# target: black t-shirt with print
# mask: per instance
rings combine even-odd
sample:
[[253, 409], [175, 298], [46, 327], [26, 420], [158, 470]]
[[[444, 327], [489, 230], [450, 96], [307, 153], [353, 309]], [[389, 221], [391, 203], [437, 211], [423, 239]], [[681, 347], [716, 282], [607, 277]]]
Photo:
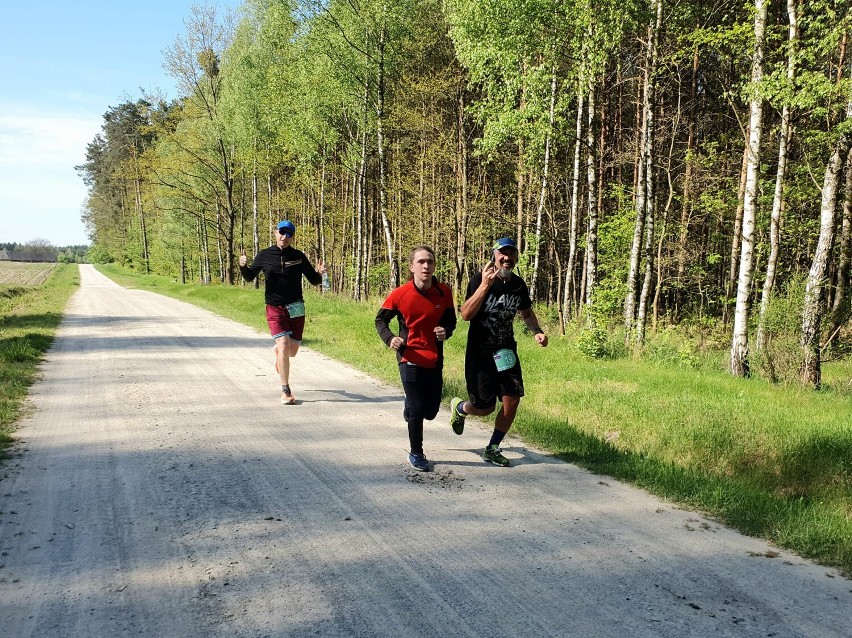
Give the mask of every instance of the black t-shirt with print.
[[[508, 281], [503, 281], [499, 276], [495, 278], [477, 314], [471, 319], [467, 345], [468, 352], [495, 352], [503, 348], [516, 349], [513, 326], [514, 318], [518, 311], [531, 308], [532, 304], [527, 284], [519, 277], [512, 274]], [[468, 286], [466, 299], [470, 298], [481, 284], [483, 273], [479, 272], [472, 277]]]

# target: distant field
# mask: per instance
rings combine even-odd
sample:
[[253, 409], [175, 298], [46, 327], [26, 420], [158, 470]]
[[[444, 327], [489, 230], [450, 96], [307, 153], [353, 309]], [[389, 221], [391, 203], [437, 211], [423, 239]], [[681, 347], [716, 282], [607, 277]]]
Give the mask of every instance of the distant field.
[[26, 263], [20, 262], [0, 261], [0, 285], [11, 286], [20, 286], [31, 287], [41, 285], [47, 278], [57, 265], [56, 263]]

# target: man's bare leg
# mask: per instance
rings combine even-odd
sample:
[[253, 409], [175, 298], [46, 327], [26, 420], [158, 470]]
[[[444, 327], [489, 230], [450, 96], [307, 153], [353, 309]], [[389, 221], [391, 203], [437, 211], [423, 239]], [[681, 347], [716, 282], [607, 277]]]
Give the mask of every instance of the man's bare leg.
[[292, 393], [289, 386], [290, 359], [297, 354], [300, 343], [285, 335], [276, 339], [276, 369], [278, 370], [282, 389], [282, 395], [281, 399], [282, 403], [290, 405], [295, 404], [295, 398]]

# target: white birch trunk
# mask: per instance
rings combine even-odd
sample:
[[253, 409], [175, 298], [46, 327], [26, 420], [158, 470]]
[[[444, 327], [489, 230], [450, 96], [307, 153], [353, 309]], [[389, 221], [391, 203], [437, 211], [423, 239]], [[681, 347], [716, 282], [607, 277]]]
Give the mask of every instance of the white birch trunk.
[[849, 305], [848, 293], [850, 269], [852, 262], [852, 151], [847, 155], [846, 172], [846, 181], [840, 242], [839, 256], [834, 303], [832, 309], [832, 317], [829, 341], [834, 338], [842, 325], [848, 319]]
[[[766, 341], [765, 320], [774, 286], [780, 246], [780, 231], [783, 206], [783, 194], [787, 165], [787, 154], [792, 134], [790, 105], [785, 103], [782, 108], [781, 122], [779, 134], [779, 145], [778, 162], [770, 225], [770, 253], [767, 260], [766, 277], [763, 285], [759, 315], [756, 344], [756, 350], [760, 352], [765, 350]], [[796, 55], [798, 36], [798, 24], [796, 10], [796, 0], [787, 0], [787, 5], [789, 21], [788, 42], [789, 49], [787, 71], [787, 80], [792, 83], [796, 76]]]
[[575, 132], [574, 158], [572, 178], [571, 210], [570, 215], [568, 263], [566, 269], [563, 305], [565, 318], [572, 317], [573, 313], [571, 308], [576, 294], [576, 280], [574, 272], [576, 266], [579, 205], [579, 192], [581, 153], [582, 145], [581, 137], [582, 133], [584, 97], [582, 89], [578, 86], [576, 127]]
[[595, 321], [592, 313], [596, 278], [598, 231], [596, 162], [594, 121], [595, 113], [595, 88], [592, 80], [589, 80], [588, 87], [587, 140], [587, 160], [588, 216], [587, 245], [585, 267], [586, 272], [585, 283], [585, 300], [587, 320], [593, 326]]
[[756, 86], [763, 78], [763, 53], [764, 35], [768, 4], [769, 0], [755, 0], [755, 21], [754, 26], [755, 40], [751, 72], [752, 92], [750, 108], [748, 154], [745, 189], [743, 203], [743, 214], [739, 271], [731, 352], [731, 371], [734, 376], [749, 376], [749, 352], [748, 335], [749, 297], [753, 275], [754, 241], [761, 138], [762, 134], [762, 114], [763, 100], [757, 95]]
[[826, 169], [823, 185], [820, 220], [820, 234], [807, 282], [804, 302], [801, 344], [802, 352], [801, 380], [803, 385], [819, 388], [821, 380], [820, 343], [820, 326], [824, 310], [826, 274], [834, 237], [836, 198], [839, 179], [849, 147], [849, 136], [844, 134], [835, 146], [831, 159]]
[[636, 346], [644, 343], [648, 301], [654, 273], [654, 256], [653, 247], [655, 216], [654, 165], [655, 156], [654, 149], [654, 139], [655, 117], [654, 110], [655, 92], [655, 82], [658, 42], [662, 19], [662, 0], [654, 0], [655, 17], [649, 28], [649, 48], [643, 111], [644, 130], [643, 137], [644, 184], [641, 189], [644, 193], [645, 240], [644, 245], [645, 271], [635, 328], [636, 336]]
[[377, 149], [379, 169], [379, 212], [386, 244], [386, 249], [389, 271], [389, 280], [390, 290], [394, 289], [399, 285], [398, 271], [394, 253], [394, 247], [391, 229], [386, 209], [386, 175], [383, 130], [384, 102], [384, 62], [385, 30], [383, 26], [380, 31], [379, 44], [376, 111], [377, 117]]
[[[826, 275], [833, 242], [836, 222], [836, 206], [838, 185], [852, 142], [852, 135], [844, 133], [836, 143], [830, 160], [826, 168], [822, 192], [819, 239], [810, 270], [806, 287], [804, 303], [801, 343], [802, 354], [801, 379], [802, 384], [817, 389], [821, 386], [820, 335], [820, 328], [825, 308]], [[852, 96], [847, 105], [846, 120], [852, 120]]]

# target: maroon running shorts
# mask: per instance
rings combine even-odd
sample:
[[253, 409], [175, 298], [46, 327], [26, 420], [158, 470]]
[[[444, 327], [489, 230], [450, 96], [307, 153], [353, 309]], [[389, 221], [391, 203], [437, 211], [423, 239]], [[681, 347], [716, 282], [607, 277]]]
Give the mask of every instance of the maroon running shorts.
[[302, 341], [305, 320], [305, 316], [291, 318], [287, 306], [275, 305], [266, 305], [266, 317], [273, 340], [283, 336], [288, 336], [295, 341], [300, 342]]

